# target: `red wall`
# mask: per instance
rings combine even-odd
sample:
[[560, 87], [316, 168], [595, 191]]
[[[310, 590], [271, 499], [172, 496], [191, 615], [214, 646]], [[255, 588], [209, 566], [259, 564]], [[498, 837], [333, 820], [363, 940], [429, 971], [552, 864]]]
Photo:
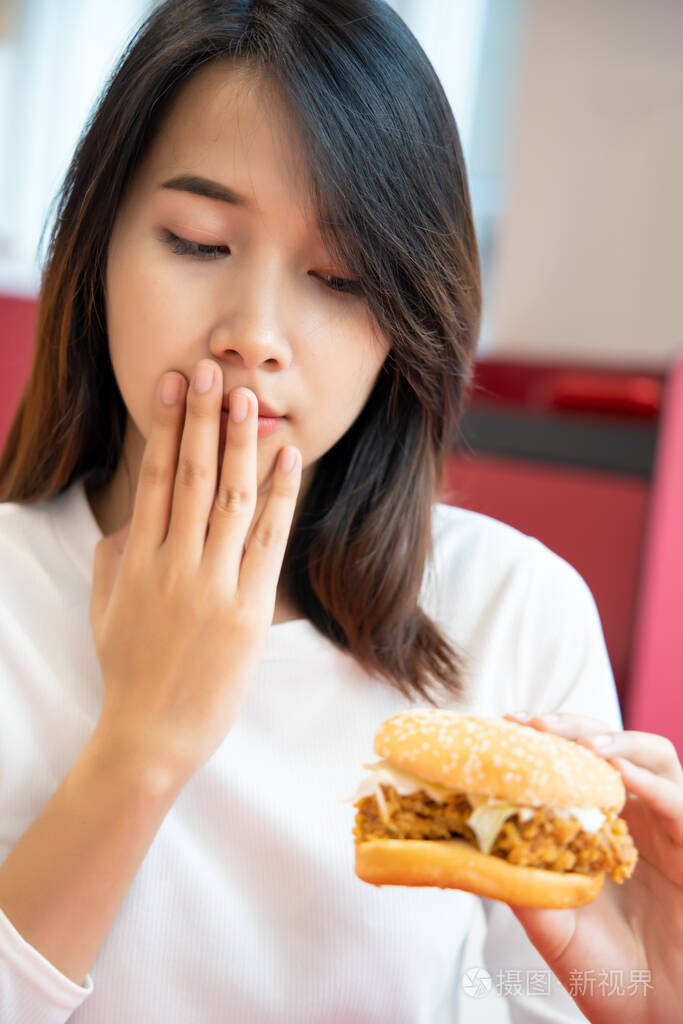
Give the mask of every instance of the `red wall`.
[[36, 303], [32, 300], [0, 295], [0, 448], [4, 444], [5, 438], [25, 381], [30, 371], [32, 358], [34, 333], [36, 324]]

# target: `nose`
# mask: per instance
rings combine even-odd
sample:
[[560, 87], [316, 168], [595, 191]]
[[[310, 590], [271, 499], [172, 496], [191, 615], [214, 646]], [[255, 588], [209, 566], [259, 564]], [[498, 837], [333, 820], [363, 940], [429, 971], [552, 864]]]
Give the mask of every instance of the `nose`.
[[291, 363], [292, 353], [283, 318], [282, 282], [276, 268], [265, 274], [263, 265], [233, 281], [226, 305], [212, 332], [211, 350], [219, 360], [230, 366], [250, 368], [260, 366], [275, 370], [285, 369]]

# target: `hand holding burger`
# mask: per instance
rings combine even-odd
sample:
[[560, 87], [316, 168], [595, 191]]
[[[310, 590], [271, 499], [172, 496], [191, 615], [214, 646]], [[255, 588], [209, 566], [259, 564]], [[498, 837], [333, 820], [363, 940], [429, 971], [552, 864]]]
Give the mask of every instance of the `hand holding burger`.
[[[575, 808], [585, 813], [587, 799], [612, 801], [597, 808], [606, 820], [574, 815], [566, 803], [537, 805], [535, 818], [503, 806], [506, 798], [487, 797], [492, 813], [487, 822], [486, 793], [475, 793], [473, 773], [478, 756], [501, 776], [508, 772], [507, 784], [524, 783], [525, 770], [501, 765], [481, 734], [461, 782], [473, 789], [442, 788], [417, 772], [431, 772], [428, 751], [440, 750], [432, 764], [450, 765], [446, 781], [458, 782], [456, 763], [467, 764], [454, 756], [455, 738], [448, 742], [450, 713], [436, 712], [443, 719], [435, 746], [425, 737], [410, 750], [411, 728], [401, 730], [400, 756], [407, 769], [402, 777], [393, 762], [392, 730], [384, 731], [399, 715], [380, 726], [374, 750], [384, 758], [356, 793], [356, 874], [374, 884], [436, 885], [462, 888], [508, 902], [530, 940], [592, 1024], [637, 1024], [678, 1019], [683, 988], [683, 771], [673, 745], [665, 737], [636, 731], [611, 732], [601, 721], [568, 714], [482, 719], [492, 725], [514, 726], [516, 736], [537, 737], [592, 754], [590, 778], [601, 779], [600, 796], [584, 778], [584, 790], [574, 789]], [[625, 994], [609, 994], [598, 985], [572, 988], [576, 972], [591, 972], [591, 978], [616, 969], [624, 980]], [[554, 861], [548, 835], [557, 847], [562, 820], [573, 825]], [[475, 818], [466, 829], [474, 794], [483, 808], [484, 826]], [[619, 802], [612, 772], [618, 774], [627, 796]], [[547, 773], [538, 766], [525, 774], [557, 778], [554, 768]], [[366, 802], [379, 790], [386, 810]], [[535, 836], [524, 835], [524, 826], [539, 826]], [[646, 984], [628, 986], [635, 972]], [[491, 858], [502, 862], [497, 871], [490, 868]], [[461, 847], [469, 840], [469, 859]], [[578, 859], [562, 858], [567, 849]], [[388, 824], [399, 831], [380, 832]], [[547, 881], [535, 884], [541, 872]], [[399, 786], [391, 786], [391, 771]], [[433, 787], [431, 797], [423, 781]]]
[[[571, 740], [594, 751], [620, 771], [628, 796], [621, 813], [640, 852], [632, 878], [623, 887], [607, 885], [591, 905], [570, 911], [546, 910], [511, 906], [528, 937], [592, 1024], [647, 1024], [680, 1020], [680, 994], [683, 990], [683, 770], [673, 744], [664, 736], [636, 731], [612, 731], [599, 720], [567, 713], [539, 717], [523, 716], [529, 730], [543, 731]], [[592, 971], [593, 978], [618, 967], [627, 994], [605, 996], [599, 987], [576, 995], [572, 990], [572, 977], [578, 971]], [[649, 986], [629, 987], [629, 979], [641, 972]]]
[[375, 750], [384, 760], [368, 767], [371, 773], [356, 793], [356, 874], [367, 883], [459, 888], [520, 906], [552, 908], [580, 906], [593, 900], [601, 890], [607, 873], [619, 884], [632, 873], [638, 856], [625, 823], [618, 815], [625, 802], [625, 790], [618, 772], [595, 754], [566, 739], [533, 730], [505, 720], [427, 709], [402, 712], [383, 723], [375, 738]]

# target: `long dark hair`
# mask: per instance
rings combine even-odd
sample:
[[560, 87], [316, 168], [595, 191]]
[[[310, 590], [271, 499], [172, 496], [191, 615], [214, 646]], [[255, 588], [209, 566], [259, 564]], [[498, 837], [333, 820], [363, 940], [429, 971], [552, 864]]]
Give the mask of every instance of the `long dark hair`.
[[310, 195], [325, 227], [327, 247], [360, 278], [369, 311], [392, 345], [364, 408], [342, 438], [322, 456], [292, 529], [282, 569], [284, 588], [307, 618], [336, 645], [352, 654], [371, 675], [384, 678], [409, 699], [417, 694], [434, 705], [427, 687], [436, 682], [457, 698], [465, 693], [467, 660], [417, 604], [425, 569], [432, 556], [432, 504], [438, 500], [446, 458], [457, 437], [463, 400], [471, 375], [481, 313], [480, 265], [463, 156], [454, 116], [431, 64], [401, 18], [382, 0], [167, 0], [154, 9], [126, 47], [83, 132], [61, 188], [42, 277], [33, 365], [0, 460], [0, 500], [28, 503], [48, 499], [83, 476], [86, 487], [102, 487], [111, 479], [121, 456], [127, 413], [109, 358], [103, 285], [108, 243], [120, 203], [172, 100], [194, 71], [213, 59], [232, 59], [273, 81], [294, 117], [308, 154]]

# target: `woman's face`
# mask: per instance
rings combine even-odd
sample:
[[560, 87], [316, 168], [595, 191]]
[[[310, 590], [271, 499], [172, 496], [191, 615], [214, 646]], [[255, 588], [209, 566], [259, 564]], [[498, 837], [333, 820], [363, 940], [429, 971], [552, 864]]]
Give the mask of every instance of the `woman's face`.
[[[224, 393], [240, 385], [250, 388], [261, 402], [286, 417], [276, 432], [258, 439], [258, 497], [254, 523], [265, 501], [277, 454], [287, 443], [298, 447], [303, 457], [302, 499], [317, 460], [346, 432], [363, 407], [389, 350], [389, 342], [375, 329], [362, 296], [333, 289], [325, 277], [354, 279], [354, 269], [333, 264], [325, 250], [302, 183], [304, 158], [285, 110], [270, 92], [267, 111], [258, 81], [220, 61], [199, 70], [178, 95], [119, 210], [109, 246], [106, 279], [107, 323], [112, 367], [129, 413], [123, 453], [135, 480], [151, 425], [158, 380], [166, 370], [180, 371], [189, 381], [200, 358], [212, 358], [222, 371]], [[194, 194], [180, 178], [200, 180], [211, 189], [235, 194], [237, 201]]]

